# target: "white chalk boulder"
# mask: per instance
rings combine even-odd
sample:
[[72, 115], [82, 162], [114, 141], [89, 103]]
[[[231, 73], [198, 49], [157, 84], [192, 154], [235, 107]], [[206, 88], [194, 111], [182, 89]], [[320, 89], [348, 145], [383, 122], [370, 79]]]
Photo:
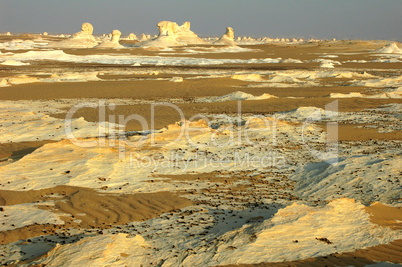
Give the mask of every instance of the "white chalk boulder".
[[215, 40], [214, 44], [223, 45], [228, 45], [235, 46], [236, 44], [234, 40], [234, 33], [233, 28], [227, 26], [225, 34], [220, 38], [216, 41]]
[[383, 47], [374, 51], [374, 52], [378, 53], [391, 54], [402, 54], [402, 48], [401, 50], [395, 42], [391, 43], [390, 43]]
[[118, 30], [113, 30], [111, 34], [111, 38], [112, 39], [103, 41], [103, 42], [95, 47], [96, 48], [109, 48], [118, 49], [125, 48], [124, 46], [120, 45], [119, 40], [120, 40], [121, 32]]
[[139, 40], [141, 42], [147, 41], [148, 39], [146, 34], [144, 33], [140, 35]]
[[130, 33], [128, 37], [128, 40], [136, 40], [137, 38], [137, 37], [134, 33]]
[[178, 46], [190, 44], [205, 44], [205, 41], [198, 37], [199, 36], [190, 30], [190, 22], [184, 22], [182, 26], [179, 26], [176, 22], [166, 21], [162, 21], [157, 24], [158, 31], [159, 29], [159, 34], [156, 38], [140, 43], [140, 46], [147, 47], [159, 47]]
[[205, 44], [206, 42], [200, 38], [199, 38], [197, 34], [190, 30], [190, 26], [191, 26], [190, 22], [184, 22], [182, 25], [177, 28], [176, 35], [176, 39], [179, 43], [186, 44]]
[[184, 22], [181, 26], [183, 29], [190, 30], [190, 26], [191, 26], [190, 22], [186, 21], [188, 22]]
[[59, 42], [51, 43], [47, 46], [52, 47], [75, 48], [90, 48], [94, 47], [99, 44], [98, 43], [93, 35], [93, 27], [89, 22], [88, 24], [87, 22], [82, 24], [81, 31], [74, 34], [67, 39]]

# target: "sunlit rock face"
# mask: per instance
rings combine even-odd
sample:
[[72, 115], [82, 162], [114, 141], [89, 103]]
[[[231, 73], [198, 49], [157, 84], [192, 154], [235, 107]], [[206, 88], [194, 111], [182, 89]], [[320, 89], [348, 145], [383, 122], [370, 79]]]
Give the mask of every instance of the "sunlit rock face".
[[93, 34], [93, 27], [89, 22], [88, 24], [87, 22], [82, 24], [81, 31], [76, 33], [71, 36], [72, 39], [82, 39], [80, 38], [87, 39], [91, 39], [95, 40], [95, 39], [92, 34]]
[[157, 27], [159, 31], [159, 36], [174, 36], [179, 27], [177, 23], [169, 21], [162, 21], [157, 24]]
[[402, 54], [402, 48], [401, 50], [395, 42], [391, 42], [393, 43], [390, 43], [385, 46], [378, 49], [372, 52], [380, 53], [389, 54]]
[[141, 42], [149, 40], [148, 39], [145, 33], [142, 33], [139, 38], [140, 43]]
[[161, 21], [156, 25], [159, 31], [159, 35], [155, 38], [151, 40], [141, 43], [140, 46], [151, 47], [157, 47], [178, 46], [190, 44], [205, 44], [205, 42], [196, 34], [190, 30], [190, 22], [185, 22], [180, 27], [176, 22], [166, 21]]
[[81, 32], [85, 33], [89, 35], [92, 35], [93, 33], [93, 28], [92, 24], [91, 24], [87, 22], [86, 22], [82, 24]]
[[197, 34], [190, 30], [190, 22], [185, 22], [180, 26], [179, 26], [176, 32], [176, 40], [181, 43], [190, 44], [206, 44], [204, 43], [206, 42], [199, 38]]
[[106, 40], [102, 42], [102, 43], [95, 47], [98, 48], [124, 48], [124, 46], [120, 45], [119, 40], [120, 40], [121, 32], [118, 30], [113, 30], [111, 34], [111, 38], [110, 40]]
[[226, 33], [223, 35], [226, 36], [228, 39], [233, 40], [234, 40], [234, 33], [233, 28], [229, 27], [226, 28]]
[[119, 30], [113, 30], [112, 33], [112, 37], [111, 41], [117, 43], [118, 43], [120, 39], [121, 33]]
[[227, 26], [225, 34], [215, 42], [214, 43], [214, 44], [225, 45], [236, 45], [235, 41], [234, 40], [234, 33], [233, 28]]
[[185, 22], [180, 26], [184, 29], [190, 30], [190, 22], [186, 21], [187, 22]]
[[130, 33], [128, 37], [129, 40], [136, 40], [137, 38], [137, 37], [134, 33]]
[[68, 39], [58, 42], [49, 44], [49, 47], [56, 47], [75, 48], [91, 48], [97, 45], [98, 45], [98, 43], [93, 35], [93, 27], [90, 23], [86, 22], [82, 24], [81, 31], [74, 34]]

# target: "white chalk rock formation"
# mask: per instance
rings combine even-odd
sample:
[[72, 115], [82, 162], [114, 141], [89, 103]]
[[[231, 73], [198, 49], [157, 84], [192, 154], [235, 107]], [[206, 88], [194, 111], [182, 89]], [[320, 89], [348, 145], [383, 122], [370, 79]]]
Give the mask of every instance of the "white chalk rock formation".
[[141, 42], [149, 40], [148, 39], [145, 33], [143, 33], [142, 35], [141, 33], [139, 40]]
[[159, 36], [173, 36], [175, 35], [178, 28], [179, 27], [177, 23], [169, 21], [162, 21], [157, 24], [157, 27], [159, 31]]
[[140, 46], [147, 47], [160, 47], [177, 46], [191, 44], [205, 44], [205, 42], [196, 34], [190, 30], [190, 22], [184, 22], [182, 26], [179, 26], [176, 22], [166, 21], [160, 21], [157, 25], [159, 31], [159, 35], [155, 38], [146, 42], [140, 43]]
[[184, 29], [189, 30], [190, 30], [190, 26], [191, 26], [190, 22], [186, 21], [188, 22], [184, 22], [181, 27]]
[[43, 35], [46, 36], [49, 34], [46, 32], [44, 32]]
[[121, 32], [118, 30], [113, 30], [111, 34], [111, 38], [112, 39], [103, 41], [102, 43], [95, 47], [96, 48], [111, 48], [118, 49], [125, 48], [124, 46], [120, 45], [119, 40], [120, 40]]
[[93, 27], [89, 22], [88, 24], [87, 22], [82, 24], [81, 31], [76, 33], [71, 36], [71, 38], [78, 39], [95, 39], [92, 34], [93, 34]]
[[128, 37], [128, 40], [136, 40], [137, 38], [137, 37], [134, 33], [130, 33]]
[[393, 54], [402, 54], [402, 48], [401, 50], [395, 42], [392, 43], [390, 43], [383, 47], [379, 49], [374, 51], [374, 52], [378, 53]]
[[234, 40], [234, 33], [233, 28], [227, 26], [225, 34], [220, 38], [216, 41], [215, 40], [214, 44], [223, 45], [230, 45], [235, 46], [236, 44]]
[[184, 22], [181, 26], [177, 27], [176, 32], [176, 39], [179, 43], [190, 44], [205, 44], [205, 41], [198, 37], [198, 35], [191, 31], [190, 28], [191, 24], [187, 21], [188, 22]]
[[12, 34], [9, 32], [7, 32], [6, 35], [9, 36]]
[[49, 44], [49, 47], [55, 47], [74, 48], [91, 48], [97, 45], [98, 45], [98, 43], [93, 35], [93, 27], [89, 22], [88, 24], [87, 22], [82, 24], [82, 26], [81, 31], [74, 34], [67, 39], [62, 41]]

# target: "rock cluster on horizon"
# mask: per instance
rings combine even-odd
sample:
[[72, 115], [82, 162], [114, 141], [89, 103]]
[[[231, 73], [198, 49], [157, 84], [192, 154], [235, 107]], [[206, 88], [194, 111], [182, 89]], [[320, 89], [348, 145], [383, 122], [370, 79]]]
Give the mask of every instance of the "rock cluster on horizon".
[[120, 45], [119, 40], [120, 40], [121, 32], [118, 30], [113, 30], [111, 34], [111, 38], [110, 40], [106, 40], [102, 42], [102, 43], [95, 47], [98, 48], [124, 48], [124, 46]]
[[158, 47], [177, 46], [191, 44], [203, 44], [207, 43], [200, 38], [196, 34], [190, 30], [190, 22], [185, 22], [180, 27], [176, 22], [166, 21], [162, 21], [157, 24], [158, 31], [159, 29], [159, 34], [156, 38], [151, 40], [147, 40], [141, 43], [140, 46], [152, 47], [153, 46]]
[[51, 44], [50, 43], [49, 47], [56, 47], [77, 48], [90, 48], [94, 47], [99, 44], [98, 43], [93, 35], [93, 27], [90, 23], [86, 22], [82, 24], [81, 31], [74, 34], [72, 36], [65, 40]]

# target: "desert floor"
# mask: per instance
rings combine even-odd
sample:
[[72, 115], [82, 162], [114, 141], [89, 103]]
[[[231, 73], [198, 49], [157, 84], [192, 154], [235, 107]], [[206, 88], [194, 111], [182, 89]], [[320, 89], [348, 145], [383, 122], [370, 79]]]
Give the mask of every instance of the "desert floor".
[[[363, 266], [379, 262], [402, 263], [401, 157], [402, 123], [402, 55], [397, 53], [377, 53], [389, 42], [353, 40], [290, 44], [280, 43], [242, 45], [235, 48], [209, 45], [156, 49], [129, 47], [125, 49], [70, 49], [48, 50], [45, 46], [11, 50], [3, 45], [0, 53], [0, 264], [68, 264], [170, 265], [269, 266]], [[59, 38], [33, 35], [0, 36], [0, 43], [15, 42], [56, 42]], [[65, 133], [68, 127], [72, 128], [74, 140]], [[328, 147], [336, 143], [336, 149], [327, 155]], [[65, 121], [68, 116], [72, 127]]]

